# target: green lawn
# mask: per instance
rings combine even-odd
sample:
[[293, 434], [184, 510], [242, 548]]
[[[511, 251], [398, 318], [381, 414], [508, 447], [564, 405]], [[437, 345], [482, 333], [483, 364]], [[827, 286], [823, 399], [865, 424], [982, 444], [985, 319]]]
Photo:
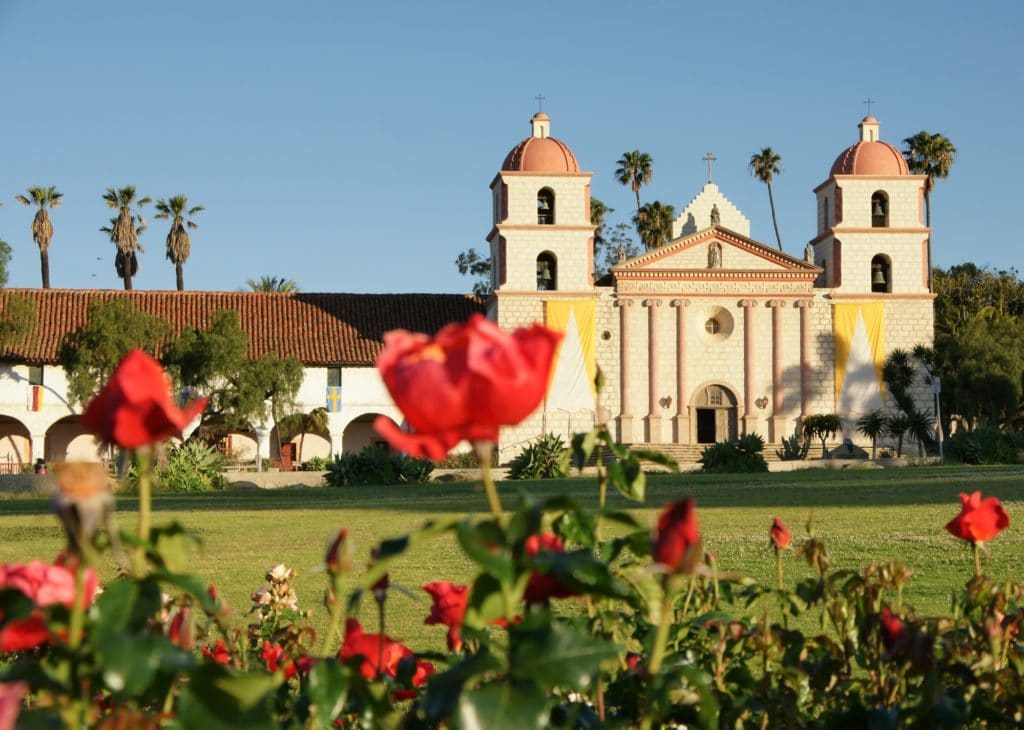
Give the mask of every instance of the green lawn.
[[[687, 494], [696, 495], [700, 523], [707, 549], [716, 554], [721, 570], [748, 574], [766, 581], [774, 580], [774, 560], [767, 547], [769, 526], [775, 514], [788, 523], [798, 544], [809, 514], [818, 533], [826, 539], [835, 567], [861, 567], [869, 562], [900, 559], [914, 572], [905, 599], [924, 614], [945, 611], [951, 587], [961, 585], [971, 569], [969, 551], [944, 531], [944, 524], [959, 512], [958, 492], [978, 490], [1002, 499], [1015, 524], [993, 541], [984, 569], [991, 576], [1021, 580], [1018, 566], [1024, 563], [1024, 531], [1016, 526], [1017, 515], [1024, 516], [1024, 467], [931, 467], [889, 470], [814, 471], [735, 476], [684, 475], [651, 477], [645, 506], [636, 508], [641, 521], [652, 523], [661, 505]], [[486, 499], [476, 484], [458, 484], [330, 489], [241, 490], [199, 495], [160, 495], [155, 499], [156, 524], [178, 519], [202, 538], [204, 548], [193, 557], [193, 570], [216, 585], [241, 619], [249, 604], [249, 594], [261, 584], [265, 570], [279, 561], [298, 570], [296, 585], [303, 608], [316, 608], [321, 623], [324, 577], [318, 570], [326, 543], [339, 527], [346, 527], [355, 542], [357, 559], [364, 561], [376, 541], [412, 530], [427, 520], [486, 511]], [[392, 582], [410, 590], [411, 597], [395, 591], [389, 600], [388, 632], [421, 647], [441, 648], [443, 629], [421, 626], [430, 604], [418, 587], [429, 580], [468, 581], [473, 571], [452, 540], [441, 537], [401, 560], [391, 574]], [[45, 499], [11, 498], [0, 500], [0, 561], [50, 560], [62, 546], [62, 532]], [[515, 504], [520, 488], [538, 497], [566, 494], [586, 503], [597, 503], [596, 483], [590, 478], [559, 481], [502, 483], [502, 498], [507, 507]], [[132, 497], [118, 500], [120, 521], [127, 527], [134, 526], [137, 503]], [[807, 574], [806, 567], [791, 556], [786, 562], [787, 579]], [[370, 606], [365, 604], [365, 619], [372, 626]], [[623, 507], [633, 506], [615, 495], [614, 502]]]

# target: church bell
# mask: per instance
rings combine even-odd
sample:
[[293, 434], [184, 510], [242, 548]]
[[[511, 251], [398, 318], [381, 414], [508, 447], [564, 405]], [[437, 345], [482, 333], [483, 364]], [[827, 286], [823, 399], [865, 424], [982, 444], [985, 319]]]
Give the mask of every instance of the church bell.
[[880, 266], [875, 266], [872, 281], [872, 285], [886, 285], [886, 280], [884, 274]]

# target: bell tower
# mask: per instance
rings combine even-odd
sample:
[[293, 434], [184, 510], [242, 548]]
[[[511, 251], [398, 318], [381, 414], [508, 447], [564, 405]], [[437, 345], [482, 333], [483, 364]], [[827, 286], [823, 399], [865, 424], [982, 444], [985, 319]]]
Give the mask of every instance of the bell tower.
[[837, 294], [928, 294], [927, 248], [928, 228], [923, 224], [925, 176], [911, 174], [899, 149], [879, 139], [879, 121], [869, 115], [859, 123], [860, 139], [841, 153], [832, 166], [829, 178], [815, 189], [817, 200], [817, 235], [810, 243], [814, 252], [814, 262], [825, 270], [817, 285], [835, 290]]
[[[593, 237], [595, 228], [590, 221], [590, 172], [581, 172], [574, 154], [564, 142], [550, 136], [551, 121], [547, 114], [539, 112], [531, 118], [531, 135], [515, 146], [507, 155], [501, 169], [492, 181], [493, 226], [488, 236], [492, 266], [492, 288], [498, 300], [508, 295], [525, 296], [541, 301], [555, 292], [593, 293]], [[498, 322], [503, 326], [514, 326], [513, 322], [507, 322], [499, 307]]]

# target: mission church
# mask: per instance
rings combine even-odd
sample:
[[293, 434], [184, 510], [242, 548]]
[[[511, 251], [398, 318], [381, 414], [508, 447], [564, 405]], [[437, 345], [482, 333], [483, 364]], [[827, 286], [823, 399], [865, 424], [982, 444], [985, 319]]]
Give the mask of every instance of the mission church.
[[[531, 118], [531, 134], [512, 148], [490, 185], [494, 224], [489, 233], [493, 293], [486, 301], [470, 295], [203, 292], [10, 289], [0, 293], [0, 309], [13, 293], [30, 298], [36, 305], [36, 322], [26, 342], [0, 353], [0, 470], [22, 468], [34, 459], [95, 458], [100, 446], [78, 424], [79, 409], [67, 400], [65, 375], [59, 364], [60, 342], [86, 322], [91, 304], [127, 296], [136, 308], [165, 319], [173, 332], [208, 326], [217, 310], [234, 309], [250, 338], [249, 355], [295, 355], [305, 367], [296, 409], [327, 408], [327, 427], [318, 432], [281, 437], [271, 422], [225, 436], [225, 448], [244, 461], [262, 455], [283, 463], [359, 449], [378, 440], [370, 425], [379, 413], [403, 422], [373, 367], [385, 332], [396, 327], [428, 332], [482, 310], [506, 330], [539, 322], [565, 332], [546, 401], [523, 423], [502, 430], [498, 453], [503, 463], [543, 433], [569, 434], [606, 422], [621, 442], [686, 449], [755, 432], [774, 445], [795, 432], [806, 415], [837, 412], [847, 420], [845, 435], [855, 439], [855, 419], [885, 404], [881, 367], [890, 350], [932, 344], [933, 308], [928, 279], [928, 229], [923, 222], [925, 176], [911, 175], [899, 150], [879, 138], [879, 122], [869, 115], [859, 123], [859, 139], [840, 153], [816, 189], [818, 225], [802, 259], [750, 238], [750, 221], [709, 181], [673, 221], [670, 242], [633, 258], [621, 257], [606, 276], [594, 281], [589, 172], [582, 171], [569, 145], [551, 135], [551, 119], [541, 111]], [[593, 385], [599, 367], [607, 384], [599, 394]]]

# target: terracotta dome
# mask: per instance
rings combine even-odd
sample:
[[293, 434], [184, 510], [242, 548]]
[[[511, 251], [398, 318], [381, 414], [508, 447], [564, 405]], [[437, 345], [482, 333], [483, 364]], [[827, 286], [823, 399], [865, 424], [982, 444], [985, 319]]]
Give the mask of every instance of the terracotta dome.
[[533, 134], [516, 145], [507, 155], [502, 165], [502, 171], [576, 173], [580, 170], [578, 162], [571, 149], [562, 141], [549, 136], [550, 118], [544, 112], [538, 112], [531, 120]]
[[895, 147], [878, 139], [878, 121], [873, 117], [864, 117], [859, 126], [861, 131], [861, 140], [844, 150], [836, 159], [831, 169], [831, 175], [852, 175], [897, 176], [910, 174], [907, 163], [900, 151]]

